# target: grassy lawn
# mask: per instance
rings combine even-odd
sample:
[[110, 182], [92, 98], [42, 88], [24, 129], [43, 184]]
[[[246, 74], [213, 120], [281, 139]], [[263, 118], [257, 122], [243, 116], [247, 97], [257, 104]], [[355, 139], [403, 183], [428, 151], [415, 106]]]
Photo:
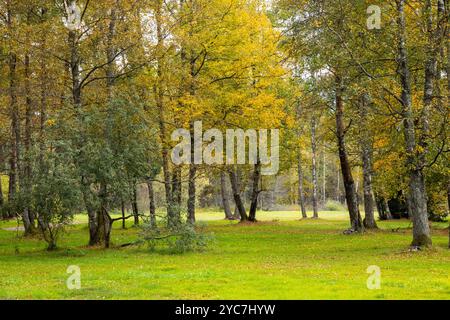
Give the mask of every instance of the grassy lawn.
[[[83, 224], [71, 226], [69, 232], [60, 241], [60, 250], [50, 253], [45, 251], [45, 245], [42, 241], [17, 238], [17, 232], [1, 230], [3, 228], [16, 226], [14, 222], [0, 222], [0, 299], [6, 299], [256, 299], [450, 299], [450, 252], [447, 248], [448, 236], [445, 224], [433, 224], [434, 249], [413, 253], [406, 251], [411, 239], [410, 221], [379, 222], [382, 230], [361, 235], [346, 236], [341, 233], [348, 225], [346, 213], [340, 212], [322, 212], [320, 220], [299, 220], [296, 212], [280, 212], [258, 213], [260, 223], [253, 225], [243, 225], [222, 220], [222, 213], [202, 212], [197, 217], [207, 224], [207, 231], [214, 234], [215, 240], [205, 252], [176, 255], [151, 252], [144, 247], [132, 247], [106, 250], [86, 248], [87, 238], [87, 226]], [[69, 291], [66, 286], [68, 265], [78, 265], [81, 269], [82, 289]], [[366, 282], [369, 275], [365, 272], [370, 264], [381, 267], [381, 290], [367, 290]], [[114, 244], [124, 243], [135, 238], [138, 231], [135, 227], [122, 231], [118, 222], [112, 234]], [[85, 216], [78, 216], [77, 221], [86, 221]]]

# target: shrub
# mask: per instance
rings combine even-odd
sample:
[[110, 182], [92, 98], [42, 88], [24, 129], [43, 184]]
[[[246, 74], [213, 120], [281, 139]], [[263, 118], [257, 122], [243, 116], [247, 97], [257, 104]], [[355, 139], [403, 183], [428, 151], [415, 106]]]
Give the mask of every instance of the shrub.
[[149, 223], [144, 224], [138, 243], [145, 243], [149, 246], [151, 250], [161, 249], [166, 250], [170, 253], [179, 254], [196, 251], [204, 251], [213, 238], [212, 235], [205, 232], [205, 225], [201, 224], [194, 225], [190, 223], [180, 222], [177, 226], [170, 228], [159, 226], [157, 227], [153, 226]]
[[344, 206], [340, 202], [332, 200], [328, 200], [325, 205], [324, 208], [325, 211], [344, 211], [346, 210]]

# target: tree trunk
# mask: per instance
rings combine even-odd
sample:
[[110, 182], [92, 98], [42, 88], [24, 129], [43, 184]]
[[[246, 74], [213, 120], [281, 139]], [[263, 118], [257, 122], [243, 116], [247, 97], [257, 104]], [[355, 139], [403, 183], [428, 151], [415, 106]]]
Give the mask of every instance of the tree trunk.
[[97, 217], [96, 226], [97, 226], [96, 230], [97, 244], [102, 244], [106, 248], [110, 248], [110, 235], [112, 227], [113, 222], [107, 210], [107, 203], [108, 205], [107, 196], [107, 186], [103, 181], [100, 186], [99, 197], [100, 201], [100, 205], [98, 209], [96, 217]]
[[[449, 213], [450, 211], [450, 180], [447, 187], [447, 194], [448, 208]], [[450, 224], [449, 226], [449, 249], [450, 247]], [[449, 225], [450, 223], [450, 218], [449, 220]]]
[[171, 186], [171, 175], [169, 163], [169, 140], [168, 142], [165, 114], [163, 80], [163, 68], [164, 46], [164, 37], [162, 29], [162, 1], [158, 0], [155, 12], [157, 43], [155, 52], [157, 64], [157, 81], [153, 88], [158, 115], [159, 133], [161, 144], [162, 167], [163, 171], [165, 195], [167, 212], [168, 224], [172, 224], [174, 215], [174, 208], [172, 191]]
[[340, 177], [341, 173], [338, 167], [337, 170], [337, 177], [336, 194], [336, 200], [337, 202], [341, 202], [340, 184]]
[[0, 144], [0, 212], [1, 214], [4, 204], [4, 200], [2, 186], [3, 161], [2, 147]]
[[323, 155], [323, 168], [322, 173], [323, 175], [322, 180], [323, 178], [322, 185], [322, 202], [324, 207], [326, 204], [326, 157], [325, 148], [324, 146]]
[[[79, 162], [83, 160], [84, 154], [83, 156], [82, 146], [85, 142], [85, 138], [83, 130], [84, 122], [81, 110], [82, 106], [81, 84], [80, 73], [80, 57], [78, 44], [77, 40], [78, 36], [76, 32], [71, 30], [68, 36], [68, 41], [70, 48], [71, 55], [70, 60], [70, 71], [72, 86], [72, 96], [74, 108], [78, 119], [78, 124], [80, 127], [80, 138], [78, 142], [78, 147], [80, 150], [79, 155], [75, 160], [79, 166], [83, 165]], [[81, 189], [88, 216], [89, 236], [89, 246], [99, 245], [100, 241], [98, 226], [99, 221], [97, 212], [92, 204], [92, 192], [90, 189], [90, 183], [82, 172], [81, 177]]]
[[250, 207], [249, 216], [248, 220], [252, 222], [256, 222], [256, 213], [257, 209], [258, 197], [260, 192], [259, 188], [259, 184], [261, 176], [261, 163], [258, 157], [257, 163], [254, 166], [254, 170], [252, 184], [251, 204]]
[[363, 173], [363, 185], [364, 205], [365, 217], [363, 223], [366, 229], [376, 229], [377, 226], [374, 215], [374, 203], [372, 187], [372, 139], [368, 127], [369, 126], [368, 119], [368, 108], [369, 98], [367, 93], [364, 93], [360, 99], [359, 111], [360, 115], [360, 143]]
[[406, 45], [406, 26], [404, 8], [405, 0], [398, 0], [398, 17], [397, 21], [399, 30], [398, 53], [398, 72], [401, 80], [402, 90], [401, 98], [402, 104], [402, 111], [406, 149], [407, 163], [407, 167], [409, 171], [409, 195], [412, 213], [413, 229], [413, 240], [411, 245], [419, 247], [426, 246], [431, 246], [432, 243], [430, 233], [430, 229], [428, 221], [427, 204], [425, 189], [425, 184], [423, 172], [423, 168], [420, 163], [420, 156], [416, 154], [417, 147], [414, 118], [411, 93], [411, 83]]
[[229, 202], [228, 194], [226, 186], [226, 176], [224, 171], [221, 171], [220, 175], [221, 187], [221, 192], [222, 202], [225, 214], [225, 219], [230, 220], [234, 220], [233, 214], [232, 214]]
[[122, 223], [122, 229], [126, 229], [125, 212], [125, 204], [122, 198], [121, 203], [121, 207]]
[[378, 212], [380, 221], [381, 220], [392, 220], [392, 216], [388, 205], [386, 199], [375, 194], [375, 199], [376, 205]]
[[[25, 128], [24, 145], [25, 151], [23, 176], [22, 183], [22, 188], [26, 191], [27, 196], [31, 194], [31, 185], [32, 171], [31, 160], [32, 130], [32, 123], [33, 103], [31, 97], [30, 70], [30, 58], [28, 54], [25, 55], [25, 84], [26, 106]], [[25, 232], [25, 236], [36, 234], [35, 217], [31, 210], [29, 201], [26, 198], [26, 204], [22, 214]]]
[[385, 197], [384, 199], [383, 197], [382, 202], [383, 200], [383, 206], [385, 209], [386, 215], [386, 219], [388, 220], [392, 220], [393, 218], [389, 207], [388, 202]]
[[314, 115], [311, 121], [311, 135], [312, 157], [312, 172], [313, 192], [312, 196], [313, 208], [313, 218], [316, 219], [318, 218], [318, 189], [317, 166], [317, 152], [316, 129], [316, 119]]
[[344, 117], [343, 92], [343, 88], [342, 81], [339, 76], [336, 76], [336, 133], [338, 141], [339, 155], [346, 199], [350, 217], [351, 231], [362, 232], [364, 231], [363, 225], [358, 205], [358, 202], [355, 184], [353, 178], [346, 148], [345, 139], [346, 130], [344, 126]]
[[14, 203], [16, 195], [18, 179], [19, 167], [20, 122], [19, 117], [19, 112], [17, 100], [16, 76], [17, 58], [14, 53], [10, 53], [9, 58], [9, 90], [10, 106], [11, 128], [10, 143], [11, 147], [10, 154], [10, 161], [9, 184], [8, 200], [10, 207], [9, 218], [13, 217], [14, 213], [11, 208]]
[[436, 77], [437, 62], [438, 48], [433, 25], [432, 9], [431, 0], [425, 0], [426, 30], [428, 34], [428, 44], [426, 52], [425, 73], [423, 104], [422, 111], [420, 117], [421, 133], [419, 141], [422, 151], [419, 156], [420, 166], [423, 167], [426, 165], [426, 155], [428, 152], [428, 141], [430, 137], [429, 118], [430, 109], [432, 105], [434, 92], [435, 91], [434, 84]]
[[156, 217], [156, 208], [154, 194], [153, 185], [153, 181], [150, 179], [148, 179], [147, 182], [148, 191], [149, 203], [149, 207], [150, 223], [153, 228], [157, 226]]
[[304, 180], [302, 165], [302, 159], [301, 150], [298, 150], [298, 199], [301, 210], [303, 220], [307, 218], [307, 214], [305, 204], [305, 197], [303, 188]]
[[234, 199], [236, 207], [240, 217], [241, 222], [244, 222], [248, 220], [248, 217], [241, 197], [237, 174], [233, 167], [231, 168], [229, 172], [230, 180]]
[[187, 222], [194, 224], [196, 220], [195, 215], [196, 188], [196, 166], [194, 162], [195, 147], [194, 125], [192, 121], [190, 124], [191, 154], [191, 161], [189, 167], [188, 197], [187, 208], [188, 211]]
[[171, 210], [171, 214], [168, 218], [168, 227], [176, 227], [180, 224], [181, 220], [181, 203], [182, 189], [181, 178], [182, 180], [181, 173], [181, 166], [174, 166], [172, 173], [172, 188], [171, 186], [172, 194], [172, 198], [171, 203], [172, 207]]
[[137, 199], [137, 184], [135, 183], [133, 183], [132, 196], [132, 208], [134, 219], [134, 225], [137, 226], [139, 225], [139, 213]]

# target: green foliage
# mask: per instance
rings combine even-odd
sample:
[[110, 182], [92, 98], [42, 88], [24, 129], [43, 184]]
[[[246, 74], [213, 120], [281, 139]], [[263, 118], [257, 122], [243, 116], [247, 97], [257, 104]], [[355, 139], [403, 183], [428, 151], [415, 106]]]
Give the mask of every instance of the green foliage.
[[345, 211], [345, 206], [339, 202], [337, 201], [331, 200], [327, 200], [327, 201], [324, 207], [324, 210], [329, 211]]
[[31, 183], [31, 193], [27, 202], [29, 201], [31, 211], [37, 215], [39, 227], [50, 249], [56, 248], [56, 243], [59, 235], [72, 220], [74, 212], [79, 208], [81, 199], [76, 168], [72, 162], [72, 156], [71, 152], [67, 150], [65, 145], [58, 145], [58, 152], [45, 152], [44, 157], [37, 161], [37, 167]]
[[145, 224], [140, 235], [140, 239], [147, 244], [152, 251], [159, 249], [174, 254], [182, 254], [188, 252], [204, 251], [213, 239], [213, 235], [205, 233], [205, 224], [200, 224], [194, 225], [190, 223], [180, 222], [177, 226], [169, 228], [161, 227], [155, 227], [150, 224]]

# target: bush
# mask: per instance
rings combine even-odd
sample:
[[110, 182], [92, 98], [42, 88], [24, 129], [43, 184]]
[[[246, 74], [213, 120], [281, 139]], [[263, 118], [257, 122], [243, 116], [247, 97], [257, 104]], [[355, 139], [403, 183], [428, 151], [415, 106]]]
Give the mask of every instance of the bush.
[[328, 200], [325, 205], [324, 208], [325, 211], [345, 211], [346, 209], [340, 202], [332, 200]]
[[202, 224], [194, 225], [184, 222], [180, 222], [177, 227], [168, 228], [159, 226], [158, 228], [148, 223], [144, 224], [140, 237], [139, 243], [145, 243], [149, 246], [151, 250], [162, 249], [174, 254], [182, 254], [187, 252], [200, 251], [204, 251], [213, 238], [210, 234], [206, 234], [205, 229], [205, 225]]

